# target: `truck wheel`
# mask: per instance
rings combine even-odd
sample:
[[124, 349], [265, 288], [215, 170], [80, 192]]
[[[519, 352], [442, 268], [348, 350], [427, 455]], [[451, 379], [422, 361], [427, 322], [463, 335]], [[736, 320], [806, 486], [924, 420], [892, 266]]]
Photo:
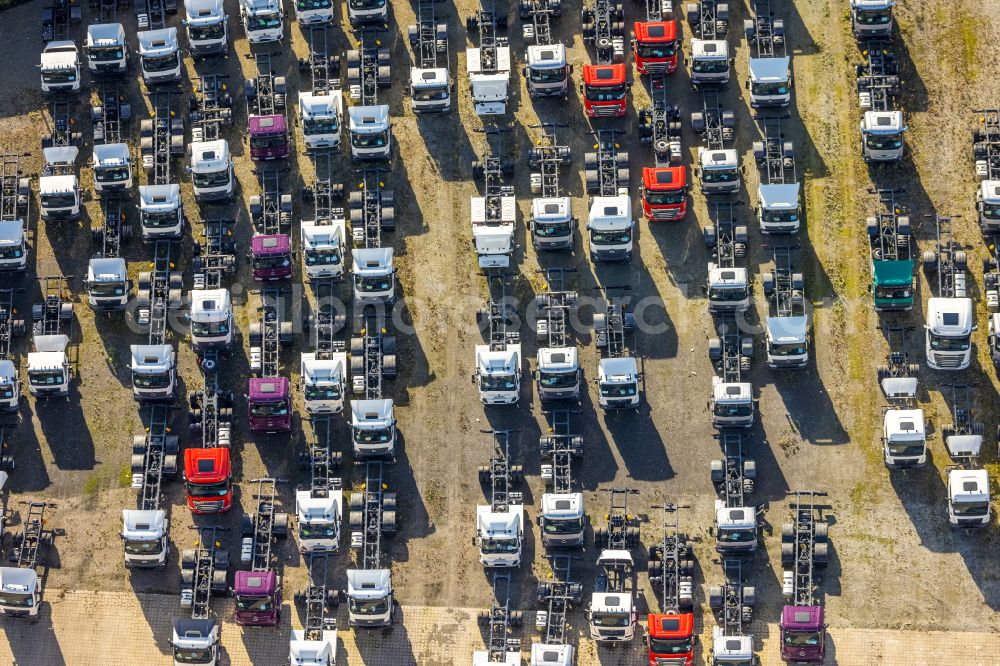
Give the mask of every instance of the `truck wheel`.
[[383, 510], [395, 510], [397, 505], [396, 494], [394, 493], [384, 493], [382, 499], [381, 504]]
[[829, 524], [824, 520], [820, 520], [815, 523], [814, 530], [814, 539], [816, 543], [825, 543], [828, 539], [828, 532]]
[[250, 538], [254, 536], [255, 526], [253, 517], [249, 515], [243, 515], [241, 518], [241, 534], [243, 538]]
[[510, 613], [510, 618], [512, 627], [517, 628], [521, 628], [523, 625], [523, 612], [519, 610], [515, 610]]
[[828, 562], [828, 554], [829, 544], [825, 542], [814, 544], [813, 557], [813, 561], [817, 568], [821, 568], [826, 566]]
[[382, 532], [387, 536], [391, 536], [395, 534], [397, 529], [396, 516], [396, 512], [393, 510], [389, 511], [383, 511], [381, 525]]
[[186, 549], [181, 551], [180, 564], [181, 569], [194, 569], [197, 561], [197, 551], [192, 549]]
[[226, 596], [228, 591], [227, 574], [226, 570], [213, 570], [211, 586], [212, 592], [221, 596]]
[[595, 528], [593, 533], [594, 543], [595, 547], [604, 547], [608, 540], [607, 529], [605, 528]]
[[281, 512], [274, 515], [273, 533], [276, 538], [283, 539], [288, 536], [289, 514]]
[[490, 611], [482, 610], [477, 611], [477, 623], [481, 626], [486, 626], [489, 624], [491, 617]]
[[349, 501], [349, 507], [350, 511], [362, 511], [364, 507], [364, 494], [359, 492], [351, 493]]
[[723, 595], [723, 588], [720, 586], [711, 586], [709, 589], [709, 604], [711, 609], [716, 610], [722, 608], [724, 596]]
[[795, 544], [793, 543], [781, 543], [781, 562], [783, 566], [791, 566], [795, 561], [796, 557]]
[[363, 512], [359, 511], [351, 511], [349, 514], [349, 525], [352, 530], [359, 530], [363, 528], [364, 524]]
[[781, 533], [782, 543], [789, 543], [794, 542], [795, 538], [795, 529], [793, 523], [783, 523]]

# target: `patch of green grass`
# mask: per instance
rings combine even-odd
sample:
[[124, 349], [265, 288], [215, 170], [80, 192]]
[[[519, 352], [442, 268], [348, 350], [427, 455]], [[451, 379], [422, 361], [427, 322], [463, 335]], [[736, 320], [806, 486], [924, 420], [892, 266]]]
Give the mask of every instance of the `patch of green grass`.
[[118, 479], [119, 485], [122, 488], [127, 488], [131, 486], [132, 478], [131, 467], [127, 464], [122, 467], [120, 471]]
[[85, 483], [84, 489], [84, 493], [86, 497], [93, 499], [102, 487], [102, 479], [96, 474], [91, 474]]

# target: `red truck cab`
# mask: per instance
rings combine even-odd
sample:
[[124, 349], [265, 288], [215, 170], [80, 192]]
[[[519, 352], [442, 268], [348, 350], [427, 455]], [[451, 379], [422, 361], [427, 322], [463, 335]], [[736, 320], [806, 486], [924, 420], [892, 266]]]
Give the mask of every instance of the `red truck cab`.
[[628, 85], [626, 78], [626, 69], [623, 63], [618, 64], [584, 65], [583, 70], [583, 82], [582, 86], [584, 101], [584, 109], [588, 118], [605, 117], [623, 117], [626, 112], [626, 100]]
[[656, 221], [679, 221], [685, 218], [687, 210], [687, 197], [688, 187], [685, 166], [673, 166], [671, 167], [648, 167], [643, 169], [640, 191], [643, 209], [643, 215], [646, 219]]
[[694, 635], [694, 613], [672, 613], [670, 614], [648, 614], [647, 646], [648, 650], [648, 663], [652, 666], [662, 666], [667, 663], [672, 666], [692, 666], [696, 639]]
[[228, 511], [232, 505], [231, 463], [229, 449], [221, 447], [215, 448], [187, 448], [184, 452], [184, 474], [187, 503], [192, 513], [199, 514], [218, 513]]
[[666, 22], [635, 22], [633, 31], [632, 48], [636, 63], [639, 74], [662, 73], [671, 74], [677, 69], [679, 56], [679, 41], [676, 20]]

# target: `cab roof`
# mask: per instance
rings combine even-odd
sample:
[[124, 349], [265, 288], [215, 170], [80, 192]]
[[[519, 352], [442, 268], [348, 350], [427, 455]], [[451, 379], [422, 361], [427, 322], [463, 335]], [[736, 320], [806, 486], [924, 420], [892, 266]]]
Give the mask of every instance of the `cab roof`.
[[729, 55], [728, 43], [724, 40], [710, 40], [692, 39], [692, 58], [706, 60], [710, 59], [726, 59]]
[[278, 234], [274, 235], [257, 235], [252, 237], [251, 242], [251, 250], [254, 255], [263, 255], [287, 253], [290, 251], [290, 239], [288, 235], [284, 234]]
[[687, 186], [686, 166], [675, 166], [673, 167], [647, 167], [643, 168], [642, 175], [643, 185], [647, 190], [656, 191], [671, 191], [680, 189]]
[[570, 218], [572, 207], [570, 197], [540, 198], [532, 198], [532, 216], [534, 220], [545, 222], [555, 222], [564, 221]]
[[393, 401], [390, 399], [376, 399], [372, 400], [351, 400], [352, 425], [356, 426], [362, 425], [366, 422], [376, 425], [381, 425], [384, 421], [391, 420], [393, 416]]
[[780, 317], [767, 317], [766, 322], [768, 339], [772, 342], [777, 343], [787, 343], [804, 342], [806, 338], [808, 323], [808, 317], [804, 316]]
[[388, 247], [386, 248], [362, 248], [352, 250], [352, 255], [354, 274], [361, 276], [372, 276], [376, 277], [384, 275], [393, 267], [393, 248]]
[[272, 400], [280, 400], [288, 397], [289, 393], [289, 381], [287, 377], [265, 377], [261, 378], [249, 378], [249, 396], [251, 400], [257, 400], [261, 401]]
[[100, 46], [105, 45], [109, 46], [117, 44], [124, 44], [125, 40], [125, 32], [122, 23], [103, 23], [101, 24], [93, 24], [87, 27], [87, 42], [89, 46]]
[[99, 165], [112, 162], [127, 162], [130, 157], [129, 146], [123, 143], [112, 143], [110, 144], [97, 144], [93, 146], [93, 158], [95, 165]]
[[758, 188], [758, 194], [761, 206], [766, 209], [797, 209], [799, 204], [799, 198], [800, 184], [797, 182], [788, 184], [760, 184]]
[[180, 198], [180, 192], [179, 185], [175, 183], [174, 184], [158, 185], [144, 185], [139, 187], [140, 203], [140, 207], [144, 209], [151, 209], [176, 206]]
[[626, 79], [626, 69], [624, 63], [616, 63], [614, 64], [604, 64], [600, 65], [588, 64], [583, 66], [583, 80], [587, 85], [596, 86], [616, 86], [625, 83]]
[[659, 614], [649, 613], [648, 618], [648, 627], [650, 635], [656, 638], [684, 638], [692, 635], [694, 627], [694, 615], [690, 613], [677, 613]]
[[673, 42], [677, 37], [677, 26], [676, 21], [668, 21], [664, 22], [634, 22], [634, 30], [636, 37], [640, 42], [649, 43]]
[[348, 112], [350, 123], [350, 129], [352, 132], [363, 131], [382, 131], [389, 123], [389, 109], [388, 105], [378, 105], [374, 106], [357, 106], [349, 108]]
[[787, 81], [789, 77], [790, 57], [771, 57], [769, 58], [749, 58], [749, 71], [751, 80], [761, 82], [776, 82]]
[[142, 31], [137, 33], [140, 54], [145, 55], [161, 55], [174, 51], [178, 48], [177, 31], [175, 27], [170, 27], [161, 29]]
[[927, 323], [935, 333], [945, 335], [958, 335], [965, 334], [971, 331], [973, 319], [973, 307], [972, 300], [968, 298], [945, 298], [935, 297], [928, 300], [927, 313]]
[[566, 55], [565, 46], [561, 44], [543, 45], [534, 44], [527, 47], [527, 60], [529, 67], [541, 69], [554, 69], [565, 66], [566, 62]]
[[789, 606], [787, 605], [783, 607], [781, 619], [781, 627], [788, 629], [818, 629], [823, 625], [824, 619], [824, 612], [822, 606]]

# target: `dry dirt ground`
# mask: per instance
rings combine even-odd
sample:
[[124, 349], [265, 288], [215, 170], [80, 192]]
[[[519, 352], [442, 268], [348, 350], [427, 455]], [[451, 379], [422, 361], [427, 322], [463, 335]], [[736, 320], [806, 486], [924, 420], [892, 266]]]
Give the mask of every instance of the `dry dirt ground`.
[[[947, 458], [939, 437], [932, 441], [934, 465], [905, 475], [887, 474], [880, 457], [881, 399], [874, 376], [886, 348], [869, 295], [864, 217], [874, 206], [873, 185], [900, 187], [914, 222], [933, 212], [960, 214], [955, 227], [974, 271], [987, 251], [974, 221], [969, 127], [977, 107], [996, 104], [999, 21], [986, 5], [968, 0], [901, 3], [896, 48], [903, 64], [909, 152], [901, 164], [868, 169], [859, 156], [854, 68], [861, 56], [849, 30], [847, 1], [772, 2], [773, 11], [784, 17], [796, 80], [795, 101], [785, 128], [797, 147], [809, 224], [799, 238], [814, 317], [814, 362], [802, 373], [770, 373], [759, 350], [753, 374], [763, 416], [751, 449], [760, 473], [754, 501], [768, 504], [768, 523], [779, 526], [787, 513], [786, 491], [806, 488], [829, 492], [834, 553], [821, 586], [831, 626], [933, 630], [1000, 630], [996, 525], [974, 533], [954, 532], [947, 525], [942, 478]], [[400, 90], [412, 58], [404, 35], [414, 7], [397, 0], [385, 39], [393, 48], [394, 88], [387, 92], [399, 147], [386, 184], [396, 191], [398, 229], [388, 240], [396, 250], [409, 333], [401, 335], [400, 376], [390, 384], [405, 445], [388, 478], [401, 503], [401, 529], [388, 551], [402, 605], [488, 606], [489, 587], [472, 546], [474, 505], [484, 499], [475, 472], [491, 455], [487, 427], [517, 429], [513, 456], [526, 468], [529, 525], [543, 489], [535, 441], [546, 425], [527, 381], [518, 407], [484, 411], [469, 381], [477, 332], [474, 313], [486, 295], [471, 249], [468, 200], [476, 191], [469, 163], [483, 152], [482, 122], [471, 108], [465, 75], [465, 16], [476, 8], [471, 0], [437, 5], [448, 26], [459, 109], [442, 117], [415, 118]], [[541, 285], [538, 266], [575, 266], [571, 282], [581, 295], [595, 295], [594, 286], [630, 284], [633, 300], [659, 299], [645, 314], [663, 332], [637, 335], [636, 345], [645, 361], [646, 403], [638, 414], [604, 415], [591, 390], [573, 420], [586, 440], [586, 457], [576, 470], [594, 524], [601, 524], [608, 496], [600, 490], [620, 485], [641, 491], [632, 506], [644, 520], [643, 542], [657, 539], [655, 505], [671, 499], [687, 505], [682, 526], [699, 540], [699, 593], [722, 577], [708, 533], [715, 496], [708, 474], [709, 461], [719, 456], [706, 408], [711, 372], [705, 345], [711, 332], [702, 285], [708, 258], [699, 230], [708, 220], [704, 199], [695, 187], [692, 212], [682, 224], [640, 225], [637, 250], [630, 265], [593, 267], [580, 243], [571, 255], [537, 256], [523, 230], [530, 204], [528, 169], [518, 168], [514, 179], [520, 210], [515, 294], [526, 304]], [[129, 390], [128, 346], [141, 338], [116, 317], [94, 317], [80, 296], [99, 208], [92, 195], [86, 219], [73, 225], [32, 221], [34, 270], [23, 278], [23, 310], [39, 293], [36, 276], [67, 274], [76, 297], [79, 377], [69, 402], [26, 402], [19, 427], [6, 440], [19, 465], [9, 484], [11, 509], [23, 498], [55, 499], [51, 521], [68, 532], [57, 543], [47, 584], [58, 589], [120, 589], [177, 594], [177, 561], [164, 572], [127, 574], [120, 563], [120, 509], [135, 502], [127, 484], [130, 436], [142, 426]], [[2, 13], [5, 94], [0, 102], [0, 150], [31, 151], [30, 170], [40, 169], [40, 138], [50, 120], [38, 90], [39, 6], [36, 1]], [[563, 123], [576, 160], [563, 181], [580, 218], [587, 211], [580, 157], [592, 141], [577, 92], [565, 101], [531, 101], [518, 74], [504, 151], [521, 166], [539, 121]], [[303, 476], [296, 463], [307, 423], [297, 419], [293, 437], [255, 436], [240, 422], [236, 475], [247, 507], [251, 479], [266, 474], [289, 480], [281, 489], [286, 507]], [[985, 308], [979, 307], [978, 363], [959, 375], [923, 372], [923, 401], [934, 426], [948, 418], [939, 388], [954, 381], [974, 383], [979, 416], [995, 433], [997, 382], [986, 347]], [[738, 115], [737, 147], [743, 152], [751, 189], [756, 183], [750, 147], [757, 134], [743, 90], [747, 52], [739, 27], [750, 8], [734, 2], [729, 41], [735, 49], [737, 79], [724, 99]], [[241, 138], [241, 111], [226, 135], [234, 149], [243, 199], [229, 209], [199, 211], [182, 183], [195, 233], [203, 216], [232, 215], [242, 244], [251, 234], [245, 199], [259, 189]], [[776, 619], [781, 607], [779, 538], [767, 535], [767, 556], [757, 556], [753, 574], [759, 597], [759, 632]], [[235, 0], [226, 0], [235, 47], [227, 58], [187, 64], [188, 73], [227, 71], [238, 108], [242, 107], [241, 77], [252, 70]], [[628, 118], [609, 124], [625, 130], [636, 192], [639, 168], [651, 161], [650, 150], [636, 140], [636, 112], [646, 94], [637, 75]], [[580, 37], [579, 0], [570, 0], [555, 28], [578, 71], [590, 57]], [[534, 579], [549, 574], [543, 551], [529, 534], [528, 562], [516, 578], [520, 609], [533, 609]], [[194, 538], [179, 484], [168, 487], [175, 552]], [[294, 92], [300, 81], [295, 59], [307, 53], [307, 41], [294, 23], [278, 60]], [[183, 333], [176, 333], [185, 392], [199, 389], [202, 381]], [[300, 152], [291, 159], [283, 185], [295, 194], [312, 179], [309, 159]], [[241, 394], [248, 373], [245, 347], [225, 364], [223, 384]], [[280, 548], [288, 590], [298, 589], [306, 578], [302, 562], [289, 543]], [[687, 114], [699, 103], [683, 70], [670, 79], [670, 96]], [[245, 261], [236, 280], [244, 296], [239, 325], [244, 332], [256, 306]], [[195, 521], [234, 527], [224, 544], [236, 553], [239, 512]], [[597, 354], [586, 329], [578, 335], [588, 378], [596, 375]], [[283, 350], [284, 370], [294, 376], [309, 338], [301, 334], [296, 348]], [[86, 164], [91, 148], [88, 104], [77, 106], [76, 123], [87, 141], [79, 162]], [[135, 241], [125, 249], [131, 272], [143, 270], [150, 249]], [[141, 119], [146, 97], [133, 69], [126, 93]], [[524, 46], [513, 2], [509, 38], [519, 62]], [[756, 269], [769, 261], [752, 226], [750, 264]], [[916, 325], [910, 349], [923, 349], [917, 309], [894, 319]], [[574, 573], [589, 584], [595, 553], [588, 547]], [[352, 164], [342, 155], [337, 175], [352, 188]], [[344, 27], [333, 27], [331, 44], [345, 49], [349, 34]], [[522, 327], [526, 357], [533, 358], [536, 345], [530, 327]], [[349, 555], [343, 554], [330, 574], [341, 586]], [[584, 662], [611, 658], [588, 645], [581, 649]], [[917, 229], [921, 247], [929, 246], [931, 227], [923, 222]], [[178, 408], [173, 429], [186, 434], [186, 414]], [[985, 461], [998, 478], [992, 437]], [[626, 3], [628, 21], [641, 15], [642, 4]], [[697, 139], [685, 128], [688, 164]], [[190, 267], [190, 238], [178, 265]], [[345, 467], [345, 484], [356, 482], [358, 471]], [[309, 211], [296, 195], [296, 220]], [[701, 623], [714, 624], [706, 608]]]

